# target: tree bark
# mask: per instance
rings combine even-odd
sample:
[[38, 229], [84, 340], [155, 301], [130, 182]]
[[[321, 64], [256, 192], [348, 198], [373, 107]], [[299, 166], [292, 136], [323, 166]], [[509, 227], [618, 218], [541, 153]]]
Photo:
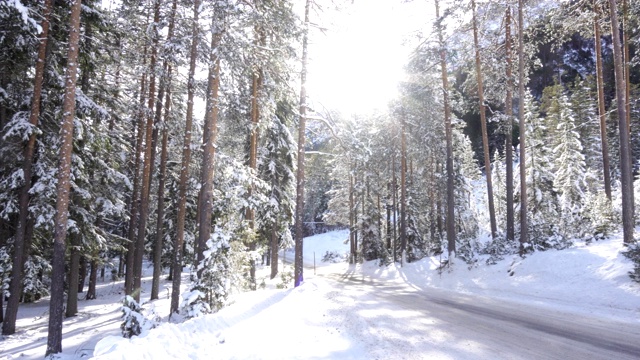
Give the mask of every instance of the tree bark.
[[[2, 335], [10, 335], [15, 333], [15, 326], [20, 299], [22, 292], [22, 276], [24, 269], [24, 260], [30, 251], [25, 246], [25, 236], [29, 213], [29, 206], [33, 159], [35, 151], [36, 133], [32, 132], [24, 149], [23, 178], [24, 183], [20, 190], [18, 201], [19, 207], [18, 223], [14, 237], [14, 250], [12, 258], [13, 270], [13, 275], [10, 280], [9, 287], [10, 294], [7, 302], [5, 315], [2, 324]], [[40, 112], [40, 106], [46, 61], [46, 52], [52, 7], [52, 0], [45, 0], [43, 12], [42, 31], [38, 49], [38, 56], [35, 69], [34, 86], [29, 123], [34, 127], [38, 127]]]
[[295, 249], [294, 272], [294, 286], [297, 287], [303, 282], [303, 230], [304, 208], [304, 194], [305, 172], [304, 164], [305, 156], [305, 132], [307, 104], [306, 83], [307, 72], [308, 52], [309, 14], [311, 4], [311, 0], [306, 0], [305, 5], [304, 31], [303, 40], [301, 78], [300, 101], [299, 111], [300, 115], [298, 130], [298, 147], [296, 199], [295, 232]]
[[98, 269], [98, 263], [96, 259], [94, 258], [93, 257], [90, 263], [90, 270], [89, 283], [87, 293], [85, 299], [86, 300], [91, 300], [96, 299], [96, 289]]
[[80, 293], [84, 292], [84, 285], [86, 280], [87, 264], [87, 260], [85, 256], [81, 256], [80, 259], [79, 274], [78, 283], [78, 287], [77, 292]]
[[392, 209], [393, 215], [393, 242], [392, 246], [393, 250], [393, 259], [395, 263], [397, 260], [397, 239], [398, 241], [397, 231], [398, 200], [397, 189], [398, 187], [397, 182], [396, 159], [396, 155], [395, 146], [394, 146], [392, 158], [392, 199], [393, 205]]
[[[171, 109], [171, 93], [172, 67], [168, 62], [166, 58], [163, 65], [163, 69], [166, 69], [164, 84], [166, 91], [164, 119], [162, 129], [162, 144], [160, 166], [158, 177], [158, 203], [157, 216], [156, 239], [154, 250], [154, 267], [150, 300], [158, 299], [159, 293], [160, 277], [162, 272], [161, 259], [163, 246], [164, 228], [164, 196], [165, 188], [166, 166], [168, 155], [167, 151], [168, 139], [168, 125]], [[175, 26], [175, 17], [177, 9], [177, 1], [173, 0], [171, 10], [168, 32], [166, 43], [172, 42]], [[161, 108], [160, 101], [156, 109]]]
[[[626, 119], [628, 134], [630, 143], [632, 141], [631, 134], [631, 109], [630, 102], [631, 104], [630, 91], [630, 60], [629, 37], [629, 32], [630, 32], [628, 15], [629, 11], [628, 0], [623, 0], [623, 30], [622, 28], [623, 36], [624, 69], [625, 83], [625, 97]], [[632, 173], [631, 177], [632, 185], [633, 187], [633, 172], [634, 154], [632, 146], [629, 146], [629, 160]], [[635, 194], [632, 190], [630, 194], [630, 202], [632, 205], [632, 217], [634, 217], [635, 209]]]
[[79, 250], [80, 244], [79, 234], [72, 234], [70, 236], [71, 242], [69, 271], [68, 276], [68, 287], [66, 311], [65, 316], [68, 317], [72, 317], [76, 315], [78, 311], [78, 293], [79, 271], [79, 264], [81, 255]]
[[349, 229], [350, 241], [350, 253], [349, 264], [355, 264], [356, 258], [356, 251], [354, 230], [355, 228], [355, 221], [354, 210], [355, 206], [354, 199], [354, 193], [353, 176], [350, 170], [349, 179], [349, 221], [350, 225]]
[[629, 134], [627, 125], [626, 98], [626, 88], [625, 79], [623, 71], [624, 66], [617, 11], [616, 0], [609, 0], [610, 8], [610, 18], [613, 42], [615, 78], [617, 106], [619, 121], [620, 143], [620, 153], [622, 209], [623, 227], [623, 240], [625, 244], [631, 244], [634, 240], [634, 221], [633, 186], [631, 169], [630, 148]]
[[178, 310], [180, 290], [182, 263], [182, 250], [184, 242], [184, 233], [186, 209], [187, 185], [188, 180], [191, 154], [191, 141], [195, 87], [195, 79], [194, 79], [196, 64], [199, 33], [199, 28], [198, 23], [201, 0], [194, 0], [194, 16], [192, 22], [192, 38], [190, 52], [190, 60], [187, 89], [187, 110], [185, 124], [185, 131], [183, 139], [183, 144], [182, 159], [180, 171], [177, 215], [176, 232], [176, 237], [174, 243], [174, 250], [171, 275], [172, 277], [172, 291], [171, 296], [170, 315]]
[[270, 260], [270, 264], [271, 268], [270, 279], [274, 279], [278, 273], [278, 248], [279, 250], [277, 227], [278, 229], [277, 223], [276, 226], [272, 229], [271, 233]]
[[[138, 223], [138, 213], [140, 202], [140, 158], [143, 148], [143, 143], [145, 136], [145, 125], [144, 127], [145, 112], [144, 108], [146, 99], [146, 70], [141, 77], [140, 84], [140, 89], [139, 110], [137, 122], [135, 151], [134, 156], [134, 177], [131, 199], [131, 205], [129, 225], [128, 238], [129, 242], [127, 247], [126, 262], [125, 287], [125, 294], [132, 295], [133, 291], [133, 285], [136, 239], [136, 231]], [[146, 63], [147, 46], [143, 52], [143, 67]]]
[[148, 102], [148, 113], [146, 117], [145, 142], [144, 160], [141, 179], [142, 183], [140, 194], [140, 215], [138, 223], [138, 230], [135, 251], [133, 285], [133, 291], [132, 296], [136, 301], [140, 301], [142, 270], [142, 266], [145, 249], [146, 227], [149, 210], [150, 178], [153, 160], [152, 158], [154, 123], [153, 109], [155, 102], [155, 71], [157, 60], [157, 53], [159, 37], [157, 29], [160, 19], [160, 4], [161, 0], [155, 0], [154, 9], [154, 26], [151, 50], [150, 65], [149, 89]]
[[[623, 40], [624, 68], [623, 70], [625, 79], [625, 95], [626, 103], [625, 101], [626, 115], [627, 128], [630, 134], [631, 132], [631, 120], [630, 116], [631, 112], [630, 103], [630, 60], [629, 37], [629, 31], [630, 33], [628, 14], [629, 13], [628, 0], [623, 0], [623, 23], [622, 30], [623, 36]], [[633, 153], [630, 148], [630, 160], [633, 161]]]
[[[259, 116], [260, 112], [259, 105], [259, 95], [262, 85], [262, 70], [258, 67], [252, 75], [251, 117], [249, 147], [249, 168], [256, 172], [257, 170], [257, 164], [258, 130]], [[255, 210], [249, 205], [246, 210], [245, 215], [245, 219], [248, 223], [249, 228], [253, 231], [255, 230]], [[256, 266], [254, 258], [250, 258], [250, 290], [256, 290]], [[262, 31], [259, 27], [256, 27], [256, 35], [255, 45], [264, 47]], [[256, 247], [255, 239], [252, 239], [246, 244], [250, 252], [255, 251]], [[251, 198], [253, 193], [253, 187], [249, 186], [248, 197]], [[254, 0], [257, 9], [260, 5], [260, 0]]]
[[514, 198], [513, 175], [513, 143], [512, 136], [513, 114], [513, 102], [512, 98], [513, 92], [512, 57], [511, 17], [511, 6], [508, 5], [506, 11], [505, 28], [506, 70], [507, 83], [505, 105], [507, 119], [506, 140], [505, 152], [506, 162], [506, 208], [507, 227], [506, 236], [507, 240], [514, 240], [515, 236], [514, 221]]
[[73, 125], [75, 114], [75, 94], [77, 77], [80, 24], [81, 0], [75, 0], [72, 5], [69, 22], [70, 34], [69, 32], [67, 63], [65, 86], [65, 92], [63, 104], [63, 115], [61, 131], [61, 145], [59, 151], [59, 163], [57, 189], [56, 209], [54, 235], [49, 318], [46, 355], [62, 352], [62, 331], [64, 288], [64, 270], [66, 243], [68, 212], [70, 193], [71, 158], [73, 135]]
[[481, 122], [481, 128], [483, 144], [484, 161], [485, 169], [485, 174], [487, 186], [488, 207], [490, 218], [491, 235], [494, 240], [496, 237], [497, 227], [496, 223], [494, 202], [492, 184], [491, 167], [486, 119], [484, 100], [483, 79], [481, 65], [481, 59], [478, 36], [475, 0], [471, 0], [473, 24], [473, 30], [475, 54], [475, 63], [479, 102], [479, 107]]
[[526, 180], [526, 138], [525, 127], [524, 106], [525, 89], [524, 87], [525, 77], [524, 42], [524, 15], [523, 17], [524, 7], [523, 0], [518, 0], [518, 75], [519, 119], [520, 139], [519, 143], [520, 157], [520, 184], [521, 188], [520, 197], [520, 202], [521, 206], [520, 213], [520, 248], [519, 252], [521, 256], [524, 254], [524, 246], [528, 241], [527, 187]]
[[445, 43], [443, 37], [442, 20], [440, 17], [439, 4], [439, 0], [435, 1], [437, 24], [439, 45], [439, 49], [443, 90], [445, 125], [446, 149], [447, 195], [447, 214], [446, 221], [448, 252], [450, 257], [455, 256], [456, 246], [455, 220], [454, 215], [454, 208], [455, 204], [454, 197], [454, 180], [453, 157], [451, 114], [448, 88], [449, 88], [447, 73], [446, 56]]
[[601, 40], [600, 13], [600, 8], [598, 4], [598, 0], [594, 0], [594, 36], [596, 59], [596, 73], [598, 101], [599, 118], [601, 141], [603, 168], [603, 174], [605, 193], [610, 202], [612, 198], [611, 187], [610, 169], [606, 121], [606, 114], [604, 92], [603, 67]]
[[400, 201], [400, 231], [401, 253], [401, 266], [404, 266], [406, 259], [407, 244], [406, 231], [406, 174], [407, 170], [406, 151], [406, 141], [405, 124], [404, 113], [401, 116], [401, 158]]
[[[213, 184], [215, 164], [215, 146], [217, 134], [217, 123], [219, 111], [220, 64], [220, 58], [217, 50], [220, 44], [222, 34], [222, 30], [218, 28], [212, 35], [210, 64], [208, 78], [208, 88], [206, 116], [204, 127], [203, 146], [203, 152], [199, 215], [200, 220], [198, 241], [197, 248], [197, 262], [199, 267], [204, 258], [204, 251], [207, 242], [211, 236], [212, 223]], [[215, 29], [219, 26], [215, 23], [211, 25]], [[199, 278], [202, 270], [198, 269]]]
[[170, 92], [167, 88], [166, 101], [166, 109], [165, 118], [162, 131], [162, 138], [160, 167], [158, 177], [158, 202], [157, 215], [156, 238], [153, 257], [154, 267], [150, 300], [158, 299], [159, 294], [160, 278], [162, 271], [161, 261], [163, 245], [164, 229], [164, 205], [166, 173], [166, 167], [168, 156], [168, 132], [167, 123], [170, 111]]
[[392, 232], [391, 225], [392, 227], [391, 218], [391, 212], [392, 208], [391, 199], [392, 198], [391, 191], [391, 182], [387, 182], [387, 189], [388, 195], [387, 193], [386, 216], [386, 251], [391, 252], [392, 245], [391, 238]]

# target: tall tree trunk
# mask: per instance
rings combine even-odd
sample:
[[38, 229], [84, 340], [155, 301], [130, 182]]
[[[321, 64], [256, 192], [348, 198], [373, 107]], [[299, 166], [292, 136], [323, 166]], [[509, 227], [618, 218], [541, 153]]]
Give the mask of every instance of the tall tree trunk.
[[308, 49], [309, 15], [311, 0], [306, 0], [305, 6], [304, 31], [303, 39], [301, 79], [300, 101], [299, 114], [300, 112], [298, 131], [298, 144], [297, 175], [296, 198], [295, 235], [294, 283], [295, 288], [303, 282], [303, 230], [304, 208], [304, 192], [305, 174], [304, 170], [305, 150], [305, 132], [307, 104], [306, 85]]
[[[362, 236], [361, 241], [361, 246], [362, 260], [363, 262], [367, 260], [366, 255], [366, 248], [368, 245], [368, 238], [367, 231], [366, 227], [367, 225], [364, 220], [366, 212], [366, 196], [368, 196], [368, 189], [365, 196], [365, 189], [362, 189], [361, 204], [362, 212], [361, 212], [363, 219], [361, 231]], [[367, 181], [364, 179], [364, 173], [361, 174], [362, 177], [361, 180], [363, 184]], [[364, 188], [368, 187], [367, 183]]]
[[453, 157], [451, 114], [448, 89], [449, 89], [446, 60], [445, 41], [444, 43], [442, 24], [443, 19], [440, 18], [439, 4], [439, 0], [435, 0], [438, 35], [442, 82], [443, 86], [444, 113], [445, 119], [446, 154], [447, 190], [447, 210], [446, 223], [448, 247], [449, 256], [455, 256], [456, 246], [455, 220], [454, 215], [454, 208], [455, 204], [454, 197], [454, 180]]
[[[162, 272], [161, 259], [163, 246], [164, 228], [164, 196], [165, 186], [166, 166], [168, 155], [167, 151], [168, 139], [168, 125], [171, 109], [171, 93], [172, 67], [165, 58], [163, 66], [166, 70], [164, 82], [164, 87], [166, 88], [165, 111], [164, 120], [162, 128], [162, 144], [160, 170], [159, 170], [157, 222], [156, 233], [156, 240], [154, 248], [154, 267], [150, 300], [158, 299], [159, 293], [160, 277]], [[167, 43], [172, 42], [175, 25], [175, 18], [177, 7], [177, 0], [173, 0], [171, 10], [167, 39]], [[162, 107], [159, 102], [157, 109]]]
[[[201, 264], [204, 258], [204, 250], [211, 235], [212, 225], [213, 182], [215, 163], [215, 146], [217, 134], [217, 123], [219, 111], [220, 64], [220, 58], [217, 50], [220, 44], [222, 32], [218, 30], [212, 34], [210, 65], [208, 79], [208, 87], [206, 117], [203, 132], [203, 152], [199, 215], [200, 220], [199, 227], [199, 233], [197, 251], [197, 263]], [[212, 25], [214, 29], [218, 26], [215, 22]], [[199, 269], [199, 278], [201, 274]]]
[[81, 256], [80, 261], [79, 275], [78, 282], [78, 287], [77, 292], [80, 293], [84, 292], [84, 285], [86, 280], [87, 266], [87, 261], [86, 256]]
[[78, 311], [78, 286], [79, 276], [80, 248], [80, 243], [79, 234], [72, 233], [70, 236], [71, 243], [69, 267], [67, 301], [65, 317], [72, 317], [76, 315]]
[[393, 259], [395, 263], [397, 260], [397, 242], [398, 238], [397, 233], [397, 226], [398, 204], [398, 200], [397, 189], [398, 187], [397, 182], [396, 159], [396, 153], [395, 146], [393, 150], [392, 163], [392, 179], [393, 183], [392, 187], [393, 209], [392, 207], [393, 217], [393, 242], [392, 246], [393, 250]]
[[[4, 306], [4, 300], [5, 296], [3, 291], [1, 295], [0, 293], [0, 322], [3, 322], [4, 320], [4, 310], [3, 312]], [[1, 224], [1, 220], [0, 222]], [[2, 280], [4, 280], [3, 278]]]
[[594, 38], [596, 57], [596, 73], [598, 100], [599, 119], [601, 140], [603, 171], [605, 194], [610, 202], [612, 198], [611, 189], [610, 166], [609, 162], [608, 145], [606, 121], [606, 114], [604, 92], [603, 67], [601, 40], [600, 13], [600, 7], [598, 4], [598, 0], [594, 0]]
[[481, 65], [481, 59], [478, 36], [475, 0], [471, 0], [472, 10], [475, 57], [476, 76], [478, 89], [479, 107], [481, 122], [481, 126], [483, 145], [485, 172], [487, 186], [488, 208], [490, 217], [491, 235], [494, 240], [496, 237], [497, 227], [496, 223], [494, 202], [492, 185], [491, 168], [486, 119], [484, 100], [483, 79]]
[[[349, 178], [349, 222], [350, 228], [349, 226], [350, 251], [349, 264], [355, 264], [356, 259], [355, 232], [355, 221], [354, 210], [355, 206], [354, 199], [354, 184], [353, 175], [350, 171]], [[351, 164], [351, 160], [349, 163]]]
[[519, 119], [520, 139], [519, 143], [520, 157], [520, 184], [521, 188], [520, 195], [520, 202], [521, 206], [520, 213], [520, 255], [524, 255], [524, 246], [528, 241], [527, 187], [526, 180], [526, 139], [525, 128], [524, 105], [525, 90], [524, 86], [525, 78], [524, 41], [524, 15], [523, 17], [524, 7], [523, 0], [518, 0], [518, 73]]
[[162, 272], [161, 259], [163, 246], [164, 228], [164, 205], [166, 173], [166, 167], [168, 156], [168, 133], [167, 122], [169, 118], [170, 108], [170, 89], [167, 89], [166, 100], [166, 110], [162, 133], [162, 138], [160, 167], [158, 177], [158, 202], [157, 215], [156, 238], [153, 257], [154, 267], [150, 300], [158, 299], [159, 294], [160, 278]]
[[[146, 78], [147, 72], [145, 71], [141, 77], [140, 84], [140, 89], [139, 108], [136, 127], [136, 140], [134, 158], [134, 165], [133, 186], [131, 198], [131, 205], [128, 235], [129, 242], [127, 247], [126, 262], [125, 287], [125, 294], [132, 295], [133, 291], [133, 285], [136, 239], [136, 231], [138, 224], [138, 215], [140, 203], [140, 171], [141, 163], [140, 158], [143, 148], [143, 143], [145, 136], [145, 112], [144, 108], [146, 99]], [[143, 67], [146, 63], [147, 47], [145, 46], [143, 53]]]
[[512, 98], [513, 90], [512, 59], [511, 13], [511, 7], [509, 4], [506, 10], [505, 28], [506, 68], [507, 85], [506, 92], [505, 104], [507, 120], [505, 155], [506, 155], [506, 208], [507, 227], [506, 236], [507, 240], [514, 240], [515, 236], [514, 221], [514, 198], [513, 175], [513, 143], [512, 136], [513, 114], [513, 102]]
[[[382, 231], [383, 227], [382, 226], [382, 222], [383, 214], [382, 212], [380, 195], [378, 192], [377, 196], [377, 200], [378, 220], [378, 229], [377, 227], [378, 233], [378, 240], [379, 239], [381, 243], [383, 239], [382, 236], [383, 232]], [[378, 253], [376, 257], [381, 258], [383, 253]], [[373, 239], [373, 241], [376, 241], [377, 239]]]
[[[19, 208], [18, 223], [14, 237], [14, 250], [12, 258], [13, 272], [9, 285], [9, 296], [2, 325], [2, 335], [10, 335], [15, 333], [15, 326], [20, 299], [22, 292], [22, 277], [24, 266], [24, 259], [28, 256], [29, 249], [25, 247], [25, 236], [29, 213], [29, 206], [33, 159], [35, 151], [36, 133], [32, 131], [24, 151], [23, 175], [24, 183], [19, 192]], [[37, 128], [40, 114], [40, 106], [46, 61], [46, 52], [52, 7], [52, 0], [45, 0], [43, 12], [43, 20], [41, 24], [42, 31], [38, 49], [38, 56], [35, 69], [34, 86], [29, 123]]]
[[[436, 194], [436, 223], [438, 235], [441, 240], [443, 237], [443, 232], [444, 228], [443, 223], [442, 198], [442, 189], [438, 188]], [[436, 168], [438, 173], [442, 173], [442, 169], [443, 165], [441, 161], [437, 161]]]
[[[117, 274], [118, 278], [122, 278], [124, 275], [124, 265], [126, 262], [126, 257], [125, 250], [121, 250], [119, 254], [119, 259], [118, 270]], [[102, 271], [103, 273], [104, 271], [104, 267]], [[126, 284], [125, 285], [125, 291], [126, 289]], [[125, 281], [126, 282], [126, 278]]]
[[[261, 70], [257, 68], [252, 76], [251, 118], [249, 148], [249, 168], [253, 170], [254, 174], [257, 172], [257, 150], [258, 142], [259, 104], [259, 94], [261, 87], [262, 79]], [[252, 256], [249, 261], [250, 271], [250, 290], [256, 290], [256, 266], [255, 261]], [[255, 229], [255, 210], [250, 206], [248, 206], [245, 213], [245, 219], [249, 227], [253, 232]], [[250, 252], [255, 251], [256, 247], [255, 241], [253, 239], [246, 244]], [[249, 186], [248, 197], [251, 197], [253, 193], [253, 187]], [[260, 31], [256, 29], [257, 33], [256, 37], [260, 37]], [[256, 39], [256, 45], [263, 45], [257, 41]], [[258, 0], [255, 5], [258, 6]]]
[[[630, 105], [630, 60], [629, 37], [629, 31], [630, 33], [628, 14], [629, 13], [628, 0], [623, 0], [623, 26], [622, 30], [623, 34], [623, 40], [624, 68], [623, 70], [625, 79], [625, 94], [626, 104], [625, 102], [627, 128], [630, 133], [631, 131], [631, 121], [630, 116], [631, 112]], [[633, 154], [631, 149], [630, 158], [633, 162]]]
[[[134, 160], [134, 181], [131, 199], [131, 213], [128, 232], [128, 238], [129, 242], [127, 247], [126, 262], [125, 289], [125, 294], [133, 296], [135, 265], [135, 252], [139, 217], [140, 201], [140, 185], [141, 157], [144, 151], [143, 143], [146, 137], [145, 130], [147, 85], [146, 82], [149, 70], [146, 66], [147, 62], [148, 46], [145, 41], [142, 60], [143, 73], [141, 77], [140, 85], [139, 102], [136, 129], [137, 129], [136, 138]], [[150, 20], [150, 12], [147, 12], [147, 16], [145, 24], [145, 28], [147, 28]]]
[[[628, 0], [623, 0], [623, 29], [624, 65], [625, 87], [625, 99], [626, 117], [627, 129], [629, 133], [629, 142], [632, 142], [631, 133], [631, 109], [630, 105], [631, 101], [630, 94], [630, 60], [629, 37], [630, 28], [628, 16], [629, 11]], [[629, 145], [629, 159], [632, 173], [633, 171], [634, 155], [633, 148]], [[634, 217], [635, 207], [635, 194], [632, 190], [630, 194], [630, 202], [632, 205], [632, 217]], [[633, 183], [633, 172], [630, 179]]]
[[[0, 103], [0, 129], [3, 129], [8, 122], [8, 118], [7, 109], [6, 105], [4, 103]], [[4, 71], [0, 73], [0, 87], [4, 89], [5, 88], [6, 88], [9, 82], [8, 75], [6, 71]], [[4, 67], [4, 64], [0, 64], [0, 67]], [[2, 318], [0, 314], [0, 320], [2, 320]], [[3, 311], [0, 311], [1, 314], [2, 312]], [[2, 301], [1, 299], [0, 302]]]
[[278, 224], [275, 225], [271, 232], [271, 239], [270, 252], [271, 250], [270, 259], [270, 264], [271, 268], [270, 279], [274, 279], [278, 273], [278, 248], [279, 250], [277, 227], [278, 229]]
[[64, 288], [64, 270], [70, 187], [71, 159], [73, 136], [73, 124], [75, 116], [75, 99], [78, 63], [78, 58], [80, 27], [81, 0], [75, 0], [72, 5], [69, 21], [70, 30], [68, 44], [67, 66], [65, 84], [65, 94], [63, 104], [63, 115], [61, 131], [61, 145], [59, 151], [59, 162], [56, 207], [53, 250], [50, 306], [46, 355], [62, 352], [62, 331]]
[[180, 171], [177, 215], [176, 234], [172, 266], [172, 291], [171, 296], [170, 315], [178, 310], [181, 280], [182, 260], [182, 250], [184, 242], [184, 233], [186, 209], [187, 185], [189, 174], [191, 151], [191, 142], [194, 98], [195, 90], [195, 79], [194, 79], [196, 64], [199, 33], [199, 28], [198, 23], [201, 0], [194, 0], [194, 16], [192, 20], [192, 35], [190, 53], [190, 60], [187, 89], [187, 110], [185, 124], [185, 131], [183, 139], [183, 144], [182, 159]]
[[150, 66], [148, 101], [148, 113], [146, 117], [144, 157], [141, 180], [140, 203], [139, 208], [140, 216], [138, 222], [138, 230], [135, 251], [133, 285], [133, 298], [139, 302], [141, 293], [142, 266], [145, 249], [146, 227], [149, 209], [150, 179], [153, 159], [152, 158], [154, 123], [153, 111], [156, 98], [155, 95], [155, 71], [157, 59], [159, 36], [157, 29], [160, 19], [160, 4], [161, 0], [155, 0], [154, 7], [153, 34], [151, 49]]
[[[164, 93], [165, 94], [168, 67], [168, 63], [164, 59], [162, 67], [157, 95], [155, 101], [155, 113], [153, 123], [153, 127], [151, 147], [149, 178], [147, 186], [151, 189], [155, 171], [155, 162], [157, 150], [158, 136], [162, 129], [163, 135], [167, 125], [162, 121]], [[150, 299], [155, 299], [153, 296], [154, 286], [159, 286], [159, 281], [161, 270], [161, 266], [160, 261], [156, 262], [156, 252], [162, 252], [162, 236], [158, 242], [158, 232], [157, 230], [153, 245], [152, 255], [153, 265], [152, 286]], [[164, 215], [164, 204], [163, 199], [158, 199], [158, 205], [156, 211], [156, 216], [158, 221], [156, 224], [156, 229], [162, 232], [163, 220], [157, 217]], [[157, 173], [158, 179], [163, 181], [162, 186], [158, 185], [158, 194], [164, 193], [164, 174]], [[150, 198], [150, 192], [146, 200], [148, 203]]]
[[95, 257], [98, 254], [94, 254], [94, 257], [92, 257], [90, 264], [90, 270], [88, 290], [86, 295], [85, 300], [91, 300], [96, 299], [96, 289], [98, 269], [98, 262]]
[[404, 113], [401, 116], [401, 164], [400, 195], [400, 229], [401, 251], [401, 266], [404, 266], [406, 259], [407, 244], [406, 227], [406, 174], [407, 170], [406, 151], [406, 141], [405, 124]]
[[392, 226], [391, 219], [392, 204], [391, 203], [392, 196], [391, 193], [391, 182], [387, 182], [387, 189], [388, 195], [387, 193], [386, 214], [386, 251], [391, 252], [392, 245], [391, 238], [392, 233], [391, 226]]
[[623, 72], [624, 65], [617, 12], [616, 0], [609, 0], [610, 8], [610, 18], [613, 42], [615, 78], [617, 106], [619, 121], [620, 143], [620, 153], [622, 209], [623, 225], [623, 240], [625, 244], [631, 244], [634, 240], [634, 207], [632, 195], [633, 193], [633, 186], [631, 168], [630, 149], [629, 132], [627, 131], [626, 92], [625, 78]]

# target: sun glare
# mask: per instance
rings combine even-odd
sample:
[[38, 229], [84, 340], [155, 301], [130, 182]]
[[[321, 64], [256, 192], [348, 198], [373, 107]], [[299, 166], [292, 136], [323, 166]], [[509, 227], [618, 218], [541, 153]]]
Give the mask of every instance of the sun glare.
[[308, 92], [312, 102], [317, 103], [327, 108], [341, 111], [344, 115], [363, 114], [386, 109], [390, 101], [398, 96], [398, 84], [404, 77], [403, 67], [415, 45], [415, 40], [411, 33], [428, 26], [428, 14], [421, 13], [425, 6], [419, 2], [407, 3], [400, 0], [360, 0], [337, 11], [326, 10], [318, 15], [330, 18], [321, 20], [323, 24], [328, 24], [325, 33], [313, 29], [309, 50]]

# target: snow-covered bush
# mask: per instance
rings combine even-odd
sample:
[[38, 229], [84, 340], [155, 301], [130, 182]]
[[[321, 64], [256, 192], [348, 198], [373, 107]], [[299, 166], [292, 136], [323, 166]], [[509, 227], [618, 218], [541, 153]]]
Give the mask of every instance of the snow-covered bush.
[[207, 302], [205, 293], [195, 288], [194, 288], [186, 292], [181, 295], [182, 299], [183, 299], [179, 307], [179, 313], [187, 318], [194, 318], [202, 316], [211, 313], [211, 308]]
[[509, 240], [503, 235], [497, 237], [492, 241], [487, 242], [481, 250], [481, 254], [489, 255], [489, 258], [485, 261], [489, 265], [495, 265], [498, 261], [503, 260], [505, 256], [510, 255], [517, 254], [519, 250], [519, 243], [515, 240]]
[[344, 261], [344, 257], [337, 251], [331, 251], [327, 250], [320, 260], [323, 262], [336, 263]]
[[231, 254], [230, 236], [220, 228], [216, 227], [211, 237], [207, 242], [207, 249], [204, 253], [204, 259], [199, 266], [200, 277], [195, 284], [187, 294], [183, 295], [185, 308], [185, 313], [181, 309], [180, 313], [188, 317], [195, 317], [204, 313], [215, 312], [225, 305], [229, 294], [231, 283], [231, 271], [232, 265], [230, 261]]
[[276, 288], [281, 289], [286, 289], [290, 287], [293, 283], [294, 275], [292, 270], [289, 266], [289, 268], [284, 269], [280, 272], [280, 276], [281, 282], [276, 285]]
[[24, 265], [23, 282], [23, 290], [24, 302], [32, 302], [49, 295], [50, 284], [48, 282], [49, 278], [48, 275], [51, 270], [51, 266], [47, 260], [37, 255], [33, 255], [28, 257]]
[[634, 270], [629, 272], [629, 276], [635, 281], [640, 283], [640, 243], [636, 242], [636, 243], [629, 245], [626, 251], [622, 253], [633, 262], [634, 266]]
[[1, 247], [0, 250], [0, 296], [8, 296], [7, 291], [9, 287], [10, 277], [11, 267], [12, 269], [11, 257], [6, 247]]
[[611, 203], [603, 192], [600, 192], [595, 194], [589, 194], [588, 200], [586, 202], [586, 212], [590, 222], [591, 229], [591, 234], [587, 237], [586, 241], [597, 240], [603, 240], [608, 236], [615, 227], [616, 222], [615, 222], [613, 209]]
[[151, 312], [151, 318], [149, 318], [143, 314], [143, 308], [136, 302], [134, 298], [128, 295], [123, 299], [122, 314], [123, 321], [120, 326], [123, 337], [130, 338], [141, 334], [156, 326], [155, 312]]

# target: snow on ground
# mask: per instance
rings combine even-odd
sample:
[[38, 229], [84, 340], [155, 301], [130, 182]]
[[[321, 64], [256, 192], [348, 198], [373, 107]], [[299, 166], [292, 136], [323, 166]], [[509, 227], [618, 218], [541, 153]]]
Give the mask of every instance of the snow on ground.
[[633, 269], [631, 261], [622, 255], [623, 248], [621, 236], [616, 236], [611, 239], [588, 244], [581, 242], [568, 249], [537, 252], [523, 259], [518, 256], [510, 256], [494, 265], [485, 265], [486, 258], [480, 258], [477, 264], [469, 269], [469, 265], [459, 260], [441, 273], [436, 270], [440, 263], [438, 257], [427, 258], [401, 267], [395, 264], [387, 268], [381, 268], [371, 261], [361, 266], [363, 272], [373, 278], [383, 280], [401, 280], [426, 291], [430, 288], [439, 288], [458, 292], [506, 299], [523, 303], [529, 303], [585, 313], [601, 313], [609, 317], [626, 318], [630, 315], [637, 319], [640, 314], [640, 284], [631, 281], [627, 273]]
[[[380, 283], [409, 285], [418, 292], [436, 288], [440, 291], [481, 295], [486, 298], [500, 299], [578, 314], [593, 314], [640, 324], [640, 286], [629, 279], [627, 273], [632, 267], [631, 262], [621, 255], [622, 241], [620, 236], [586, 245], [582, 243], [563, 251], [538, 252], [525, 258], [511, 257], [487, 267], [482, 259], [473, 268], [459, 261], [440, 275], [436, 269], [439, 264], [439, 258], [428, 258], [402, 267], [398, 265], [382, 268], [373, 262], [355, 266], [344, 263], [324, 263], [319, 260], [328, 251], [346, 255], [348, 248], [348, 231], [336, 231], [307, 238], [304, 243], [305, 281], [300, 288], [280, 290], [273, 289], [273, 282], [267, 282], [267, 289], [233, 296], [233, 304], [214, 314], [177, 324], [165, 323], [141, 336], [126, 340], [119, 336], [119, 291], [121, 283], [102, 283], [98, 300], [80, 302], [81, 316], [66, 320], [64, 325], [63, 358], [78, 359], [92, 354], [98, 359], [155, 359], [159, 358], [202, 359], [361, 359], [404, 356], [396, 347], [374, 344], [365, 334], [370, 323], [353, 316], [401, 316], [402, 312], [377, 309], [373, 300], [368, 308], [354, 315], [353, 300], [348, 298], [348, 289], [333, 280], [341, 274], [351, 273]], [[0, 359], [34, 359], [43, 357], [46, 339], [47, 301], [21, 307], [17, 334], [0, 341]], [[428, 354], [430, 358], [477, 358], [478, 354], [458, 352], [443, 346], [435, 353]], [[160, 315], [168, 313], [169, 302], [164, 298], [152, 303]], [[398, 333], [381, 334], [382, 339], [394, 341]], [[287, 251], [284, 261], [293, 261], [293, 252]], [[260, 276], [269, 274], [265, 266]], [[170, 287], [170, 282], [163, 282], [164, 289]]]

